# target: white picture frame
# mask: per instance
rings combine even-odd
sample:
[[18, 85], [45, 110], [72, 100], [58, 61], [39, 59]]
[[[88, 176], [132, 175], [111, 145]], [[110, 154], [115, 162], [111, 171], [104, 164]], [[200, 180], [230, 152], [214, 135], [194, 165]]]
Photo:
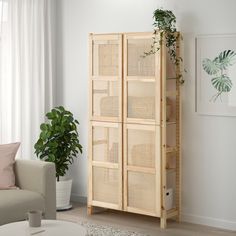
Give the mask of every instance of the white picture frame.
[[198, 114], [224, 116], [236, 116], [236, 34], [231, 35], [200, 35], [196, 37], [196, 107], [196, 111]]

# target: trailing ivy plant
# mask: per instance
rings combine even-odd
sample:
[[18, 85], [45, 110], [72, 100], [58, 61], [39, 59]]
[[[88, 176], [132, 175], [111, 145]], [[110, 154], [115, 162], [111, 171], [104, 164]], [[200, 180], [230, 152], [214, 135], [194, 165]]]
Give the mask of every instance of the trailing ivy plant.
[[56, 107], [46, 114], [48, 121], [47, 123], [42, 123], [40, 126], [41, 132], [38, 140], [34, 146], [36, 155], [42, 160], [55, 163], [56, 171], [56, 176], [58, 182], [60, 177], [65, 175], [69, 165], [73, 163], [73, 158], [78, 157], [79, 152], [82, 153], [82, 147], [79, 141], [79, 136], [77, 126], [79, 123], [73, 116], [71, 112], [66, 110], [61, 106]]
[[[154, 21], [153, 25], [154, 27], [154, 32], [153, 43], [152, 43], [150, 51], [146, 52], [144, 52], [144, 57], [154, 54], [158, 51], [159, 51], [163, 42], [163, 38], [165, 38], [165, 41], [167, 49], [171, 59], [176, 66], [179, 66], [181, 62], [182, 64], [182, 59], [178, 54], [177, 56], [177, 51], [178, 47], [177, 42], [180, 36], [181, 35], [177, 32], [176, 25], [176, 18], [172, 11], [168, 10], [158, 9], [156, 9], [153, 14]], [[178, 79], [181, 84], [184, 83], [184, 82], [182, 74], [180, 74]], [[160, 33], [160, 38], [159, 36]]]
[[204, 58], [202, 61], [202, 66], [204, 70], [208, 75], [212, 76], [211, 82], [213, 87], [217, 90], [217, 93], [209, 100], [215, 102], [219, 97], [222, 101], [221, 97], [222, 93], [228, 93], [232, 90], [233, 85], [232, 81], [228, 74], [228, 70], [230, 66], [234, 65], [236, 62], [236, 52], [232, 50], [224, 50], [217, 56], [212, 60], [208, 58]]

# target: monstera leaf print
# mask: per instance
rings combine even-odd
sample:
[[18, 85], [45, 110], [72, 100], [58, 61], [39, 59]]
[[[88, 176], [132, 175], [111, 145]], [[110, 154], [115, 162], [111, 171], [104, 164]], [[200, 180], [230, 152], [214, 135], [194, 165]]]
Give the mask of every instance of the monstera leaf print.
[[220, 68], [221, 69], [226, 70], [227, 68], [227, 67], [231, 66], [236, 63], [236, 52], [235, 52], [231, 50], [226, 50], [222, 52], [221, 52], [217, 58], [218, 59], [216, 59]]
[[219, 66], [218, 65], [218, 64], [215, 59], [212, 62], [210, 59], [206, 58], [204, 60], [203, 58], [202, 64], [203, 68], [209, 75], [213, 75], [218, 73], [220, 70]]
[[228, 68], [236, 63], [236, 53], [232, 50], [225, 50], [212, 60], [206, 58], [202, 60], [202, 66], [205, 72], [209, 75], [214, 76], [211, 80], [211, 82], [213, 86], [217, 91], [217, 93], [209, 100], [214, 102], [220, 97], [221, 99], [221, 94], [223, 93], [227, 93], [231, 91], [233, 85], [232, 81], [228, 75], [227, 76]]
[[215, 102], [217, 98], [224, 92], [230, 92], [231, 89], [233, 84], [232, 83], [232, 82], [228, 76], [223, 74], [223, 75], [211, 79], [212, 84], [214, 87], [218, 92], [216, 95], [214, 95], [212, 99], [213, 99]]

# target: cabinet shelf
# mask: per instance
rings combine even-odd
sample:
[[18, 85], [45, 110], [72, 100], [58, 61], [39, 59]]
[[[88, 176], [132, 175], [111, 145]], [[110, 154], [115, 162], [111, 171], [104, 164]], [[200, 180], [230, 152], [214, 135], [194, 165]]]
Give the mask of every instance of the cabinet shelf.
[[140, 167], [138, 166], [127, 166], [126, 169], [128, 171], [140, 172], [145, 173], [154, 174], [156, 173], [155, 168]]
[[166, 153], [176, 153], [177, 151], [177, 147], [169, 147], [166, 149]]
[[177, 216], [178, 214], [178, 210], [175, 208], [173, 208], [167, 211], [167, 218], [171, 218]]
[[166, 96], [169, 97], [173, 96], [177, 96], [177, 92], [178, 94], [177, 90], [173, 90], [173, 91], [170, 90], [166, 92]]
[[92, 75], [91, 80], [96, 81], [117, 81], [121, 78], [118, 76], [93, 76]]
[[176, 168], [166, 168], [166, 171], [169, 173], [175, 172], [176, 170]]
[[142, 82], [156, 82], [156, 78], [155, 77], [151, 77], [137, 76], [127, 76], [126, 79], [128, 81], [133, 81], [137, 82], [135, 81]]
[[119, 168], [119, 164], [117, 163], [107, 162], [93, 161], [92, 160], [92, 165], [98, 167], [102, 167], [112, 169], [117, 169]]
[[176, 121], [167, 121], [166, 124], [169, 125], [175, 125], [176, 123]]

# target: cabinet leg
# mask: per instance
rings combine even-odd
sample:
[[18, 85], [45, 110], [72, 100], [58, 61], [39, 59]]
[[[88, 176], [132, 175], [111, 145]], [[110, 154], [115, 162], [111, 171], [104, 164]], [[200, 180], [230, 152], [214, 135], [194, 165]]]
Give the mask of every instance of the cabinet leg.
[[161, 229], [165, 229], [167, 226], [167, 221], [166, 217], [161, 217], [160, 222], [160, 227]]
[[87, 206], [87, 213], [88, 215], [92, 215], [93, 213], [93, 206]]
[[178, 214], [176, 218], [176, 222], [180, 223], [181, 219], [180, 214]]

